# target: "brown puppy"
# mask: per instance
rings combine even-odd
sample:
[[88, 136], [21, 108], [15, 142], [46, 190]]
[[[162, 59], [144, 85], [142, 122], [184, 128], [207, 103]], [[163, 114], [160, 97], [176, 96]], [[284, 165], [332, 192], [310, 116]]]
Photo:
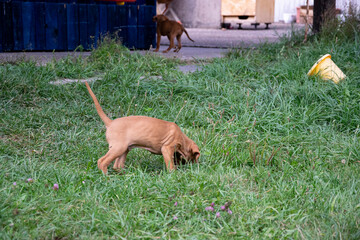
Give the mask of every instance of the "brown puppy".
[[[170, 45], [168, 49], [162, 52], [164, 53], [168, 52], [170, 49], [175, 48], [174, 52], [178, 52], [181, 48], [181, 36], [184, 31], [190, 41], [195, 42], [189, 36], [183, 25], [175, 21], [169, 20], [166, 16], [162, 15], [157, 15], [153, 17], [153, 21], [158, 23], [157, 24], [157, 46], [154, 52], [156, 52], [160, 49], [160, 44], [161, 36], [167, 36], [170, 42]], [[177, 38], [178, 44], [177, 48], [175, 47], [174, 40], [175, 36]]]
[[175, 170], [175, 166], [174, 159], [178, 164], [180, 161], [178, 157], [183, 158], [190, 162], [194, 162], [198, 163], [198, 159], [200, 155], [199, 149], [195, 142], [188, 138], [175, 123], [162, 120], [145, 116], [132, 116], [124, 117], [112, 120], [105, 115], [96, 97], [87, 82], [85, 82], [87, 88], [94, 102], [97, 112], [107, 128], [106, 133], [106, 138], [109, 145], [109, 151], [102, 157], [98, 161], [98, 167], [106, 175], [108, 166], [112, 161], [116, 160], [113, 168], [119, 170], [124, 169], [126, 157], [129, 151], [134, 148], [142, 148], [147, 150], [154, 154], [163, 155], [166, 166], [169, 170]]
[[157, 0], [158, 4], [159, 3], [165, 4], [165, 8], [166, 7], [162, 14], [164, 14], [167, 10], [169, 6], [169, 4], [174, 0]]

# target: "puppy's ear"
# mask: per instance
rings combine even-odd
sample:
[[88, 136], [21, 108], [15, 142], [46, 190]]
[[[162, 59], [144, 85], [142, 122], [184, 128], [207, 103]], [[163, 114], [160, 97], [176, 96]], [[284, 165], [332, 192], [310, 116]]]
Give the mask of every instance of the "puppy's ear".
[[198, 160], [200, 156], [200, 152], [195, 152], [193, 155], [196, 163], [200, 163], [199, 162]]
[[194, 162], [198, 163], [198, 160], [200, 156], [200, 152], [198, 146], [195, 144], [194, 143], [191, 147], [191, 152], [192, 158], [194, 161]]

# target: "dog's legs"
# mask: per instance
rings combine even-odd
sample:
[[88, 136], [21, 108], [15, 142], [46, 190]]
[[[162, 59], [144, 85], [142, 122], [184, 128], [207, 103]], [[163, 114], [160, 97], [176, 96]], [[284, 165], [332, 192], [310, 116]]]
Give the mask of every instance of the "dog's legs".
[[129, 151], [126, 151], [124, 154], [117, 158], [116, 159], [114, 164], [113, 169], [118, 171], [122, 170], [125, 166], [126, 157]]
[[107, 157], [109, 152], [107, 153], [102, 157], [98, 160], [98, 164], [97, 164], [99, 169], [101, 169], [101, 164], [103, 160], [103, 159]]
[[181, 42], [181, 35], [178, 35], [176, 36], [178, 44], [177, 48], [175, 48], [174, 52], [179, 52], [179, 51], [181, 48], [182, 47]]
[[157, 34], [157, 45], [155, 50], [154, 51], [154, 52], [158, 52], [160, 47], [161, 35], [158, 31]]
[[110, 150], [102, 157], [98, 160], [98, 168], [103, 171], [104, 175], [105, 174], [107, 173], [107, 169], [111, 162], [115, 160], [117, 158], [123, 155], [127, 150], [127, 148], [123, 148], [121, 147], [117, 148], [113, 147], [114, 148], [110, 148]]
[[174, 151], [173, 147], [167, 146], [163, 146], [161, 150], [162, 154], [163, 155], [166, 166], [167, 169], [171, 171], [174, 170], [175, 170], [174, 157]]
[[174, 40], [175, 36], [171, 35], [172, 36], [168, 36], [168, 38], [170, 41], [170, 43], [169, 48], [162, 52], [165, 53], [166, 53], [170, 50], [175, 47], [174, 44]]

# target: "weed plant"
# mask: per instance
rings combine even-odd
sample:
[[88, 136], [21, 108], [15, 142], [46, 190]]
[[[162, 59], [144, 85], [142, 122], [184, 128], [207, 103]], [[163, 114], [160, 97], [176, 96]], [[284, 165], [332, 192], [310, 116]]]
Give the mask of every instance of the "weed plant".
[[[255, 49], [239, 49], [231, 51], [226, 58], [216, 59], [202, 66], [203, 70], [188, 74], [182, 73], [175, 69], [180, 62], [150, 55], [143, 56], [133, 53], [111, 40], [106, 41], [87, 58], [68, 58], [39, 67], [33, 62], [0, 65], [0, 239], [221, 239], [360, 239], [360, 150], [359, 137], [360, 115], [360, 73], [359, 32], [355, 31], [353, 36], [330, 41], [322, 36], [312, 37], [308, 43], [286, 39], [277, 44], [265, 44]], [[200, 165], [182, 165], [176, 172], [168, 173], [161, 157], [142, 150], [130, 151], [123, 175], [111, 170], [106, 177], [97, 168], [97, 160], [106, 153], [105, 128], [97, 114], [92, 101], [83, 83], [52, 85], [51, 81], [63, 78], [86, 78], [100, 75], [102, 79], [91, 84], [105, 112], [112, 118], [133, 115], [144, 115], [176, 122], [190, 138], [198, 144], [201, 150]], [[328, 52], [333, 60], [348, 77], [337, 84], [314, 77], [310, 78], [305, 75], [316, 60]], [[226, 206], [226, 211], [221, 211], [221, 206]]]

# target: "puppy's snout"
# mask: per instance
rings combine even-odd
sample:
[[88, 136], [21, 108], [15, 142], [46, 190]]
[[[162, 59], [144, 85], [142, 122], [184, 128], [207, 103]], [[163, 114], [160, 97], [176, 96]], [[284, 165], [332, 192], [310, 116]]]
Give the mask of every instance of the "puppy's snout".
[[152, 20], [154, 21], [152, 22], [157, 22], [157, 17], [155, 15]]

